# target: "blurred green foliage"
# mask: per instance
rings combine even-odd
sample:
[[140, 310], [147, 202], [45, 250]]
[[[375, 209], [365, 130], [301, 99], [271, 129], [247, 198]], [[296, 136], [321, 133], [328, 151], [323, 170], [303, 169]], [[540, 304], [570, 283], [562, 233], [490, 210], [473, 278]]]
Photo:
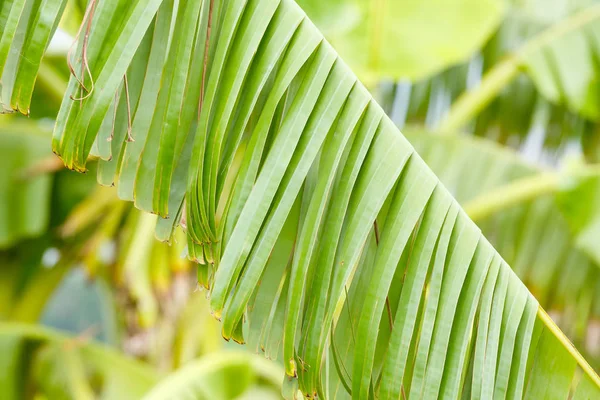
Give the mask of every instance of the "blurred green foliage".
[[[593, 1], [489, 0], [455, 0], [387, 1], [345, 0], [328, 1], [298, 0], [304, 9], [350, 66], [377, 95], [378, 100], [397, 125], [413, 124], [405, 133], [417, 150], [463, 206], [484, 203], [487, 214], [476, 222], [550, 314], [596, 368], [600, 363], [600, 346], [596, 341], [600, 311], [600, 181], [597, 164], [600, 159], [600, 23], [600, 10]], [[99, 171], [94, 161], [85, 176], [64, 170], [50, 151], [50, 132], [70, 73], [63, 56], [53, 54], [41, 59], [39, 48], [27, 44], [17, 63], [8, 64], [2, 98], [13, 108], [31, 107], [30, 122], [11, 116], [0, 116], [0, 318], [0, 387], [5, 399], [161, 398], [280, 398], [282, 368], [242, 353], [222, 353], [220, 327], [210, 315], [205, 294], [196, 287], [196, 268], [186, 260], [186, 237], [179, 228], [170, 244], [153, 240], [157, 216], [143, 214], [118, 199], [114, 188], [96, 189], [96, 175], [110, 186], [119, 157], [109, 157], [118, 140], [94, 149], [103, 160]], [[88, 3], [74, 0], [55, 6], [67, 5], [59, 27], [76, 36]], [[42, 63], [31, 99], [27, 99], [27, 79], [18, 78], [18, 63], [30, 55]], [[57, 313], [69, 309], [97, 312], [96, 321], [85, 321], [89, 329], [81, 331], [79, 324], [65, 324], [71, 316]], [[529, 184], [552, 174], [551, 184], [536, 193]], [[34, 324], [38, 322], [70, 329], [70, 336]], [[126, 126], [127, 113], [122, 101], [118, 119]], [[484, 139], [455, 135], [460, 130]], [[15, 104], [12, 95], [25, 88]], [[283, 314], [283, 308], [275, 306], [272, 313]], [[507, 193], [511, 196], [506, 203], [498, 202]], [[281, 338], [268, 338], [279, 347]], [[443, 127], [446, 135], [431, 132]], [[14, 88], [7, 84], [14, 73]], [[574, 154], [577, 161], [567, 165]]]

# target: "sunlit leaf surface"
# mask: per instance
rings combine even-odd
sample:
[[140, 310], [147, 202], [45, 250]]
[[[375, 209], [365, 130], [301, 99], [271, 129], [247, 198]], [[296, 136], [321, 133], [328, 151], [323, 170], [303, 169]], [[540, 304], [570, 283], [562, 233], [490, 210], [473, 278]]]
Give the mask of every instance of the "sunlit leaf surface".
[[[185, 2], [166, 0], [90, 0], [84, 25], [90, 34], [80, 38], [70, 61], [74, 70], [54, 130], [53, 149], [70, 169], [84, 171], [90, 154], [101, 159], [97, 177], [102, 184], [116, 184], [121, 198], [135, 201], [136, 207], [159, 215], [157, 236], [167, 241], [180, 220], [186, 229], [189, 256], [198, 262], [198, 281], [209, 291], [212, 313], [222, 321], [222, 336], [264, 351], [269, 357], [282, 359], [288, 376], [286, 393], [294, 393], [296, 385], [309, 397], [400, 398], [458, 398], [472, 394], [477, 398], [583, 398], [600, 394], [597, 376], [540, 307], [538, 303], [328, 43], [293, 0], [245, 0]], [[132, 248], [132, 261], [147, 243], [140, 233], [140, 248]], [[141, 218], [140, 227], [151, 228], [151, 219]]]

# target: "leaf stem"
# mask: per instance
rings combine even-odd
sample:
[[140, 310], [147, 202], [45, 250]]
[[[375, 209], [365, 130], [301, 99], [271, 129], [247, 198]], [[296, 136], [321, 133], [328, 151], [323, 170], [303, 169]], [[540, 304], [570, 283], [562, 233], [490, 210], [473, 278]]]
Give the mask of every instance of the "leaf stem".
[[452, 134], [468, 122], [474, 117], [497, 96], [499, 92], [517, 76], [519, 71], [519, 63], [517, 58], [513, 56], [504, 60], [487, 73], [482, 80], [479, 86], [461, 95], [454, 104], [445, 118], [439, 123], [438, 130], [443, 134]]
[[537, 313], [538, 317], [544, 324], [546, 328], [550, 330], [569, 353], [576, 361], [579, 366], [591, 379], [600, 388], [600, 378], [589, 364], [569, 340], [545, 311], [539, 306]]
[[590, 177], [600, 177], [600, 164], [588, 164], [573, 170], [550, 172], [542, 172], [524, 177], [493, 189], [480, 195], [462, 206], [465, 211], [473, 221], [477, 222], [495, 213], [510, 207], [539, 197], [548, 194], [552, 194], [560, 191], [563, 184], [567, 183], [572, 179], [576, 179]]
[[536, 198], [543, 195], [556, 192], [559, 187], [559, 175], [556, 173], [546, 173], [536, 174], [522, 178], [487, 192], [466, 203], [463, 208], [472, 220], [476, 222], [481, 220], [499, 211], [519, 203]]

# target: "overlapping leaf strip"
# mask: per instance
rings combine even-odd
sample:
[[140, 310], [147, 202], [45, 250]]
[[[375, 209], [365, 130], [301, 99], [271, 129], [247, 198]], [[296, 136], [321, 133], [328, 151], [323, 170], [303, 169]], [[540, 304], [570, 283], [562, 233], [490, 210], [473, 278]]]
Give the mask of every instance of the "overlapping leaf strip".
[[[593, 335], [593, 321], [600, 316], [600, 270], [593, 254], [588, 253], [585, 247], [579, 245], [557, 202], [556, 194], [549, 193], [504, 209], [476, 221], [486, 236], [546, 310], [559, 313], [558, 321], [561, 327], [575, 343], [583, 347], [588, 334]], [[543, 170], [525, 162], [514, 152], [480, 140], [466, 137], [440, 136], [417, 130], [406, 135], [419, 153], [457, 200], [463, 205], [485, 193], [519, 179], [542, 174]], [[595, 346], [592, 340], [590, 351]]]
[[[580, 397], [597, 388], [589, 369], [582, 374], [573, 352], [560, 341], [561, 335], [539, 315], [537, 301], [533, 298], [316, 29], [292, 0], [173, 1], [169, 0], [102, 0], [88, 4], [89, 35], [78, 43], [73, 75], [56, 124], [53, 146], [69, 168], [83, 171], [90, 153], [101, 157], [100, 182], [117, 184], [120, 197], [135, 201], [137, 207], [160, 215], [158, 238], [168, 239], [175, 225], [184, 216], [190, 256], [199, 262], [199, 282], [209, 290], [212, 312], [223, 321], [223, 336], [261, 348], [271, 357], [282, 357], [289, 376], [297, 376], [301, 391], [311, 396], [339, 396], [397, 398], [403, 393], [412, 398], [469, 397], [543, 398], [552, 381], [551, 394]], [[554, 379], [556, 364], [565, 369], [560, 379]]]
[[68, 0], [2, 0], [0, 4], [0, 102], [3, 112], [17, 111], [28, 114], [36, 76], [39, 69], [42, 57], [58, 24], [61, 15]]

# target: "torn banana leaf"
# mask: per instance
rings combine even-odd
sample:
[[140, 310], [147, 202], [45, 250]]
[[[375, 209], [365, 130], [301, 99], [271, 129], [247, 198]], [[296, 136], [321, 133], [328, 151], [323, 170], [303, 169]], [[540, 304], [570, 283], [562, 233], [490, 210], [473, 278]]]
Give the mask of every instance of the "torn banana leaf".
[[201, 279], [209, 291], [212, 313], [223, 322], [222, 336], [263, 349], [270, 357], [282, 359], [288, 378], [286, 393], [293, 393], [296, 384], [307, 397], [398, 398], [403, 395], [413, 398], [591, 398], [600, 396], [600, 379], [539, 306], [536, 300], [349, 69], [293, 0], [206, 0], [198, 3], [168, 0], [106, 0], [89, 2], [83, 26], [90, 33], [80, 37], [71, 60], [73, 72], [54, 130], [53, 149], [70, 169], [85, 171], [88, 157], [94, 148], [108, 165], [99, 167], [101, 183], [116, 183], [122, 197], [161, 217], [156, 226], [160, 239], [168, 240], [177, 224], [184, 220], [191, 255], [203, 263]]
[[2, 107], [2, 112], [18, 111], [29, 116], [31, 99], [36, 78], [45, 51], [56, 29], [61, 16], [68, 0], [5, 0], [0, 3], [0, 103]]

